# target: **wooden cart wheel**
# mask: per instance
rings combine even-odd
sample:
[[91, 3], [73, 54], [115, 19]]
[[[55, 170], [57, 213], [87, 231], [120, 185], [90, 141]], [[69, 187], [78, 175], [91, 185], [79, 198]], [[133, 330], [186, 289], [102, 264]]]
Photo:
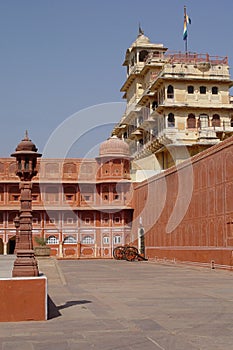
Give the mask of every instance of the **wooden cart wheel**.
[[127, 247], [125, 253], [125, 257], [127, 261], [134, 261], [138, 254], [138, 252], [137, 248], [133, 247]]
[[117, 260], [121, 260], [125, 259], [125, 247], [121, 246], [117, 246], [119, 247], [114, 248], [113, 253], [113, 257]]

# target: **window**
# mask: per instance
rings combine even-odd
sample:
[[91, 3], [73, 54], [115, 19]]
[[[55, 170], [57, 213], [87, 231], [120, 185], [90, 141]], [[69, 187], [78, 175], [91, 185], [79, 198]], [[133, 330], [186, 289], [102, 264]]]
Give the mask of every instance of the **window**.
[[148, 51], [144, 50], [143, 50], [139, 52], [139, 62], [144, 62], [148, 54]]
[[58, 244], [59, 243], [58, 239], [54, 236], [49, 236], [47, 242], [49, 244]]
[[193, 94], [194, 92], [194, 87], [192, 86], [188, 86], [187, 90], [188, 92], [188, 94]]
[[121, 242], [121, 236], [117, 235], [115, 236], [114, 237], [114, 244], [120, 244]]
[[204, 114], [199, 116], [198, 125], [200, 128], [204, 128], [209, 126], [209, 116]]
[[85, 218], [85, 224], [90, 224], [90, 218], [88, 217], [89, 218]]
[[113, 200], [119, 200], [120, 198], [121, 197], [117, 194], [114, 194], [113, 198], [115, 199]]
[[66, 223], [69, 224], [73, 224], [74, 223], [74, 219], [73, 218], [69, 218], [69, 216], [66, 220]]
[[63, 173], [69, 175], [75, 174], [76, 172], [76, 165], [73, 163], [67, 163], [63, 165]]
[[38, 218], [32, 218], [32, 223], [34, 224], [38, 224]]
[[38, 199], [38, 195], [33, 194], [32, 197], [32, 199], [33, 201], [37, 201]]
[[67, 236], [69, 237], [65, 237], [64, 242], [64, 244], [73, 244], [77, 243], [76, 237], [75, 239], [73, 236]]
[[58, 164], [54, 163], [49, 163], [45, 164], [45, 172], [46, 176], [51, 176], [53, 177], [59, 174], [59, 168]]
[[204, 86], [200, 86], [200, 94], [206, 94], [206, 87]]
[[168, 127], [174, 127], [175, 125], [175, 118], [173, 113], [169, 113], [168, 116]]
[[189, 114], [187, 120], [187, 128], [196, 128], [196, 119], [194, 114]]
[[217, 95], [218, 93], [218, 87], [214, 86], [213, 88], [212, 86], [212, 94], [213, 94]]
[[66, 197], [66, 201], [72, 201], [73, 199], [73, 195], [69, 195], [71, 194], [68, 195], [68, 193], [65, 197]]
[[107, 215], [106, 217], [104, 217], [103, 216], [102, 221], [104, 224], [108, 224], [109, 220]]
[[13, 195], [13, 201], [18, 201], [20, 197], [19, 195]]
[[114, 220], [115, 223], [120, 223], [120, 217], [115, 217]]
[[45, 196], [45, 200], [48, 202], [58, 202], [59, 198], [58, 189], [55, 187], [48, 187], [46, 190]]
[[212, 120], [212, 126], [216, 127], [220, 127], [221, 122], [220, 121], [220, 116], [218, 114], [214, 114]]
[[49, 223], [51, 224], [55, 224], [56, 221], [55, 218], [49, 218]]
[[108, 236], [104, 236], [103, 239], [103, 244], [109, 244], [109, 237]]
[[93, 244], [94, 242], [94, 241], [93, 237], [89, 236], [85, 236], [82, 240], [82, 242], [80, 243], [87, 244]]
[[155, 111], [156, 107], [157, 109], [158, 103], [157, 101], [153, 101], [152, 104], [152, 110]]
[[174, 90], [172, 85], [169, 85], [167, 89], [167, 98], [174, 98]]

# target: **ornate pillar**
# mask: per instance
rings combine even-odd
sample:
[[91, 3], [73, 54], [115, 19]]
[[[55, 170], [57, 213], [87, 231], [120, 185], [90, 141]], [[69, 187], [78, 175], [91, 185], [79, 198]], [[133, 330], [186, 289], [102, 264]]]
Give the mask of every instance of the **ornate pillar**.
[[19, 177], [21, 181], [19, 186], [20, 190], [20, 203], [19, 228], [17, 243], [17, 254], [12, 273], [12, 277], [17, 277], [38, 276], [39, 274], [37, 262], [34, 254], [32, 238], [32, 203], [31, 192], [32, 188], [31, 179], [37, 174], [36, 167], [36, 159], [42, 155], [37, 152], [37, 148], [29, 139], [26, 131], [25, 137], [19, 144], [12, 156], [16, 157], [17, 165], [16, 173]]

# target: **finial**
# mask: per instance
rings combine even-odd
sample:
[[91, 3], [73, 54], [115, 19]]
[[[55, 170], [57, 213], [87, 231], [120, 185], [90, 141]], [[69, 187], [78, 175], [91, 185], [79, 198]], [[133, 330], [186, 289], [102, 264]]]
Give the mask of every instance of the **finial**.
[[140, 22], [139, 23], [139, 35], [138, 33], [139, 36], [144, 35], [144, 32], [141, 27]]
[[28, 133], [28, 129], [27, 131], [26, 129], [25, 134], [24, 140], [29, 140]]

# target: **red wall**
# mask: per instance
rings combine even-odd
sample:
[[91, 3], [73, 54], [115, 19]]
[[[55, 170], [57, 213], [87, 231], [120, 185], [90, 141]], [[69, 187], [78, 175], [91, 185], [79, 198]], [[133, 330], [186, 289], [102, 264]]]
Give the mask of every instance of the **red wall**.
[[146, 255], [150, 258], [163, 258], [205, 263], [209, 263], [214, 260], [215, 264], [232, 266], [233, 262], [233, 137], [218, 144], [175, 167], [171, 168], [164, 172], [136, 186], [133, 200], [134, 216], [131, 241], [136, 242], [138, 229], [141, 225], [145, 230]]

